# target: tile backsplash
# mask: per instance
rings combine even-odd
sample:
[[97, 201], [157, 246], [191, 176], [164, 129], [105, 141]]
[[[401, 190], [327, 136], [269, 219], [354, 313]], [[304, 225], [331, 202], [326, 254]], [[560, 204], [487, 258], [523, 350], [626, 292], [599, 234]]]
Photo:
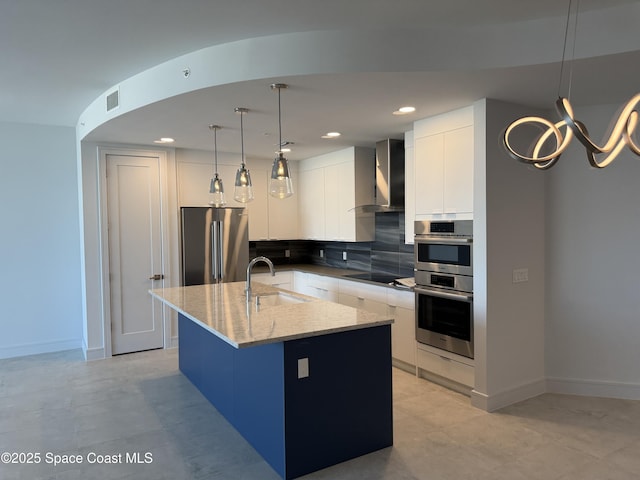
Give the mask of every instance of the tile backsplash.
[[[313, 264], [344, 268], [349, 268], [377, 273], [386, 273], [403, 277], [413, 277], [414, 260], [413, 245], [405, 245], [404, 224], [404, 212], [399, 212], [376, 213], [376, 221], [375, 240], [371, 242], [338, 242], [299, 240], [285, 241], [268, 241], [250, 242], [250, 256], [264, 255], [271, 259], [276, 265], [293, 264]], [[342, 258], [346, 251], [346, 261]]]

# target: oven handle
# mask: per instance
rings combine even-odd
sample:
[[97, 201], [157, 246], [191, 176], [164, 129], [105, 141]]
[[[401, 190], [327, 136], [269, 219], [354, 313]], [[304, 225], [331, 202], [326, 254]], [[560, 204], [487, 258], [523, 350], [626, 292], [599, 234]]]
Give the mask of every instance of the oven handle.
[[424, 294], [448, 299], [457, 300], [461, 300], [469, 302], [473, 301], [473, 295], [471, 294], [457, 293], [447, 292], [439, 290], [426, 289], [415, 286], [413, 291], [419, 294]]
[[431, 243], [436, 242], [440, 243], [457, 244], [466, 244], [473, 243], [473, 239], [468, 237], [442, 237], [427, 235], [415, 235], [414, 240], [423, 243]]

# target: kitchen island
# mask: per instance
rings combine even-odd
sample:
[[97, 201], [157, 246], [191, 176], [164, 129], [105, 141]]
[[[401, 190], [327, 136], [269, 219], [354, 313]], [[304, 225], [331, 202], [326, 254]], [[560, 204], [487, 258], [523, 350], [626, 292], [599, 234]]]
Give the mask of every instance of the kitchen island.
[[178, 312], [179, 324], [179, 369], [284, 479], [295, 478], [346, 460], [393, 445], [392, 408], [390, 319], [361, 310], [285, 291], [258, 283], [253, 283], [251, 299], [247, 302], [243, 282], [151, 290], [151, 294]]

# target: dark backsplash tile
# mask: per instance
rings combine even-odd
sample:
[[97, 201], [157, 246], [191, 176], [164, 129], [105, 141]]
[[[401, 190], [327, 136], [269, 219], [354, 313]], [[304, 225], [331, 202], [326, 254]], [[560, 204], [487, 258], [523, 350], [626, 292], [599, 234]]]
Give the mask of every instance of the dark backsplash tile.
[[[280, 241], [268, 241], [250, 242], [250, 256], [264, 255], [271, 259], [275, 264], [313, 264], [390, 274], [402, 277], [413, 277], [414, 260], [413, 251], [413, 245], [405, 245], [404, 224], [404, 213], [398, 212], [376, 213], [376, 225], [375, 240], [371, 242], [331, 242], [302, 240]], [[343, 260], [343, 252], [347, 253], [347, 261]], [[289, 250], [290, 256], [285, 256], [285, 250]]]

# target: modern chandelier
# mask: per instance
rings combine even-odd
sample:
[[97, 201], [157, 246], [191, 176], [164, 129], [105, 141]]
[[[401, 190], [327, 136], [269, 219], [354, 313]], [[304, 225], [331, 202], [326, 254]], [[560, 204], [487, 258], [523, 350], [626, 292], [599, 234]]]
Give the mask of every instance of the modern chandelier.
[[283, 146], [282, 136], [281, 105], [281, 89], [287, 89], [288, 85], [280, 83], [275, 83], [270, 86], [272, 90], [278, 90], [278, 118], [279, 138], [277, 156], [273, 162], [271, 175], [269, 183], [269, 192], [271, 196], [282, 199], [289, 197], [293, 194], [293, 187], [288, 162], [282, 150]]
[[[568, 97], [560, 96], [560, 85], [558, 92], [558, 98], [555, 104], [561, 120], [555, 123], [541, 117], [529, 116], [517, 119], [506, 128], [503, 138], [504, 145], [509, 155], [516, 160], [532, 165], [539, 169], [547, 169], [555, 165], [561, 155], [567, 148], [574, 136], [585, 147], [589, 163], [596, 168], [603, 168], [611, 164], [626, 145], [635, 154], [640, 156], [640, 147], [634, 137], [639, 118], [638, 107], [640, 103], [640, 93], [633, 96], [622, 109], [604, 145], [598, 145], [590, 139], [586, 125], [576, 118]], [[525, 154], [516, 151], [510, 139], [515, 129], [524, 125], [530, 125], [542, 127], [542, 133], [535, 139], [529, 152]], [[561, 64], [560, 81], [561, 86], [566, 51], [572, 1], [570, 0], [565, 31], [564, 46]], [[576, 7], [575, 22], [577, 27], [578, 6]], [[574, 49], [576, 29], [574, 26]], [[599, 159], [595, 155], [605, 155]], [[571, 86], [571, 75], [569, 85], [569, 93]]]

